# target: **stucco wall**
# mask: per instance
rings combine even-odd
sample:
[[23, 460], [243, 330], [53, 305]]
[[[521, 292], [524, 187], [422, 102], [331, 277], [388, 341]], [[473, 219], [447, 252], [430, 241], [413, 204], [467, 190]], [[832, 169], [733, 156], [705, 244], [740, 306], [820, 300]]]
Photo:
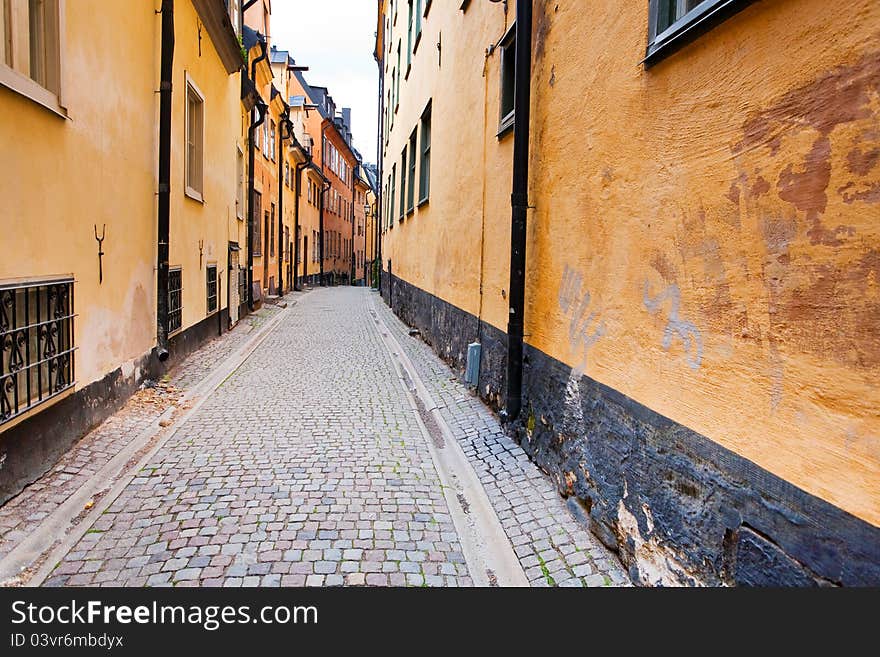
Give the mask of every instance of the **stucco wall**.
[[[75, 279], [75, 331], [77, 388], [83, 387], [150, 350], [155, 338], [155, 186], [157, 161], [158, 79], [158, 50], [160, 22], [151, 3], [103, 3], [96, 0], [82, 0], [68, 4], [65, 11], [62, 94], [70, 119], [63, 119], [9, 90], [0, 86], [0, 138], [4, 152], [0, 182], [0, 231], [5, 237], [6, 253], [0, 264], [0, 279], [72, 275]], [[99, 283], [98, 243], [95, 238], [95, 224], [100, 235], [105, 224], [103, 283]]]
[[[691, 430], [787, 482], [875, 526], [880, 525], [880, 393], [877, 389], [880, 303], [880, 228], [876, 221], [880, 184], [880, 49], [880, 6], [867, 0], [841, 7], [816, 0], [766, 0], [752, 5], [647, 71], [640, 63], [646, 46], [648, 3], [595, 2], [587, 13], [578, 1], [535, 2], [529, 227], [525, 341], [539, 353], [570, 368], [571, 382], [584, 376]], [[502, 5], [472, 2], [466, 12], [436, 3], [426, 20], [386, 150], [383, 187], [427, 101], [433, 99], [431, 203], [399, 223], [399, 198], [392, 199], [393, 228], [384, 232], [383, 261], [392, 260], [394, 276], [506, 331], [512, 138], [498, 138], [499, 54], [484, 55], [506, 30]], [[390, 74], [407, 14], [403, 4], [385, 54]], [[602, 439], [584, 424], [553, 439], [559, 453], [567, 440]], [[543, 377], [560, 367], [537, 368]]]

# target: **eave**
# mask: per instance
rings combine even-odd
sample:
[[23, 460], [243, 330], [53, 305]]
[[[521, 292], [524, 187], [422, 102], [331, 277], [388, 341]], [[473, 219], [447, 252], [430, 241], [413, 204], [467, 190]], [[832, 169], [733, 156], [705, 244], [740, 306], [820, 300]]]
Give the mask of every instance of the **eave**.
[[240, 44], [230, 21], [224, 0], [191, 0], [200, 18], [221, 61], [229, 74], [237, 73], [243, 64]]

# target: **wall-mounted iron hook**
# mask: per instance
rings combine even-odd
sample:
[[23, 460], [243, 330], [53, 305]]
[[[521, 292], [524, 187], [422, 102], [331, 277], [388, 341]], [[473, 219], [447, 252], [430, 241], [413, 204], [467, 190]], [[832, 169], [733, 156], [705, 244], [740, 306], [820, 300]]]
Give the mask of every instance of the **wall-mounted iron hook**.
[[202, 268], [203, 264], [203, 256], [204, 240], [199, 240], [199, 244], [200, 262], [200, 269]]
[[95, 238], [98, 243], [99, 247], [98, 255], [99, 259], [99, 284], [102, 284], [103, 278], [103, 270], [102, 259], [105, 254], [103, 251], [103, 242], [105, 238], [106, 232], [106, 224], [104, 224], [102, 228], [102, 233], [99, 238], [97, 231], [97, 227], [98, 226], [94, 225]]

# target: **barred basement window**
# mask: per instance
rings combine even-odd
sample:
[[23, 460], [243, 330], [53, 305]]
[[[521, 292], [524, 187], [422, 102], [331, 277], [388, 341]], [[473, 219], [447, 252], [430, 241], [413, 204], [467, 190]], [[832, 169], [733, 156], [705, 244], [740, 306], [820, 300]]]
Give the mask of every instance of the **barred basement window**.
[[206, 269], [206, 282], [207, 304], [207, 314], [211, 314], [217, 311], [217, 265], [208, 265]]
[[181, 329], [182, 323], [182, 270], [179, 268], [169, 270], [168, 279], [168, 334], [171, 334]]
[[73, 280], [64, 280], [28, 284], [0, 285], [0, 424], [8, 421], [73, 387], [74, 381]]

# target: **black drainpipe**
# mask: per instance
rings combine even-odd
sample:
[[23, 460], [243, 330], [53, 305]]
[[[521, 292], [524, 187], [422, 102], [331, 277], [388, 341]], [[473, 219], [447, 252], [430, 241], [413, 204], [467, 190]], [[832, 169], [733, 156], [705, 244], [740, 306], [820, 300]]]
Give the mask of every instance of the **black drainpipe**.
[[[281, 115], [278, 130], [279, 151], [278, 156], [279, 163], [278, 168], [278, 238], [277, 242], [278, 246], [278, 284], [277, 288], [279, 297], [284, 297], [283, 265], [284, 261], [283, 255], [287, 244], [282, 245], [283, 233], [283, 204], [285, 185], [283, 166], [285, 161], [284, 140], [290, 138], [292, 131], [292, 127], [289, 123], [289, 111], [286, 109]], [[288, 134], [285, 137], [285, 128]]]
[[383, 152], [384, 118], [385, 111], [384, 102], [384, 92], [383, 57], [376, 59], [379, 71], [378, 99], [379, 111], [378, 124], [377, 147], [378, 176], [376, 193], [377, 201], [376, 206], [374, 252], [376, 278], [375, 285], [381, 296], [382, 258], [381, 242], [382, 238], [382, 223], [384, 219], [383, 174]]
[[[250, 112], [250, 125], [248, 131], [248, 213], [247, 234], [248, 248], [247, 265], [247, 297], [249, 313], [254, 311], [253, 288], [253, 254], [254, 208], [255, 178], [254, 174], [255, 158], [254, 137], [256, 130], [265, 120], [269, 107], [263, 102], [259, 102]], [[268, 55], [265, 41], [260, 41], [262, 54], [251, 62], [251, 79], [256, 87], [256, 67], [259, 62], [265, 60]], [[259, 120], [255, 116], [255, 111], [259, 111]]]
[[[355, 250], [354, 246], [355, 240], [355, 220], [356, 216], [355, 209], [355, 175], [353, 170], [351, 174], [352, 194], [352, 201], [350, 210], [351, 230], [350, 257], [350, 285], [354, 286], [356, 273]], [[356, 167], [359, 167], [359, 163]]]
[[507, 391], [505, 421], [515, 420], [521, 411], [522, 399], [525, 271], [526, 263], [526, 236], [528, 201], [530, 106], [532, 24], [532, 0], [516, 0], [515, 102], [512, 203], [508, 338]]
[[[319, 248], [320, 270], [320, 286], [326, 286], [324, 267], [325, 244], [324, 233], [324, 216], [325, 196], [331, 185], [327, 180], [322, 182], [322, 189], [320, 197], [319, 232]], [[322, 171], [323, 174], [323, 166]]]
[[[304, 169], [308, 166], [308, 162], [295, 165], [295, 184], [294, 233], [294, 250], [293, 259], [294, 273], [293, 282], [294, 290], [298, 291], [301, 289], [298, 264], [300, 247], [300, 236], [299, 238], [300, 220], [301, 175]], [[303, 254], [304, 262], [308, 254]]]
[[172, 94], [173, 62], [175, 45], [174, 24], [174, 0], [163, 0], [162, 4], [160, 101], [159, 132], [158, 208], [157, 225], [157, 341], [156, 354], [160, 362], [166, 361], [169, 356], [168, 327], [168, 286], [169, 264], [170, 202]]

